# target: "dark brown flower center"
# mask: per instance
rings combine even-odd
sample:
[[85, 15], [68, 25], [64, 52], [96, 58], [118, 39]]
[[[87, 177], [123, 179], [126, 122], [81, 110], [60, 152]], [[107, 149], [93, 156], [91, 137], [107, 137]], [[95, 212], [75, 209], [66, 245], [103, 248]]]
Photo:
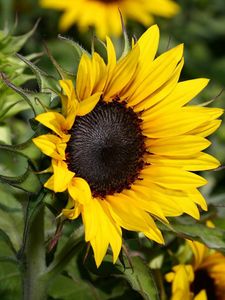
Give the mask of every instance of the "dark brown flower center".
[[71, 137], [67, 147], [67, 162], [70, 170], [76, 173], [76, 176], [82, 177], [89, 183], [93, 196], [103, 198], [107, 195], [116, 193], [129, 188], [133, 182], [137, 179], [140, 171], [144, 167], [143, 156], [145, 150], [144, 137], [141, 132], [140, 123], [141, 121], [131, 108], [127, 108], [125, 103], [119, 103], [115, 101], [108, 103], [101, 100], [90, 113], [82, 117], [77, 117], [73, 126], [70, 131]]
[[206, 269], [200, 269], [195, 272], [195, 277], [194, 281], [191, 286], [191, 291], [196, 295], [202, 290], [204, 289], [206, 291], [207, 297], [208, 300], [218, 300], [220, 299], [216, 290], [215, 282], [214, 281], [209, 275]]

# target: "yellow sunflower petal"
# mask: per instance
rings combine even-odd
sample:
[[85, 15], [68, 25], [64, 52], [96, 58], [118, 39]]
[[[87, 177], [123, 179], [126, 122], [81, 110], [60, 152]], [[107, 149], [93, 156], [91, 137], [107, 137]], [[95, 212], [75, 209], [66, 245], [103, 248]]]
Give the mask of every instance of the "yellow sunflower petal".
[[72, 24], [73, 24], [75, 19], [77, 18], [78, 12], [79, 11], [71, 10], [67, 10], [61, 17], [59, 22], [59, 26], [60, 30], [65, 31], [67, 31]]
[[53, 169], [53, 174], [43, 186], [51, 190], [52, 190], [57, 193], [58, 192], [63, 192], [67, 189], [70, 182], [75, 174], [73, 172], [69, 171], [66, 163], [62, 161], [58, 161], [53, 159], [52, 161]]
[[[140, 74], [138, 78], [136, 78], [132, 85], [132, 89], [130, 91], [128, 101], [129, 105], [133, 106], [138, 105], [139, 111], [146, 110], [145, 106], [149, 103], [145, 102], [141, 103], [144, 99], [148, 97], [158, 89], [169, 80], [172, 76], [176, 68], [178, 63], [181, 61], [183, 53], [183, 44], [176, 47], [159, 56], [158, 58], [151, 63], [148, 69], [148, 73], [145, 77]], [[146, 60], [148, 59], [146, 56]]]
[[93, 199], [93, 201], [90, 201], [89, 204], [84, 206], [82, 214], [84, 224], [85, 228], [85, 237], [86, 241], [90, 241], [93, 249], [96, 263], [97, 267], [101, 264], [103, 258], [107, 250], [109, 244], [111, 245], [113, 252], [113, 261], [115, 262], [117, 259], [121, 248], [122, 242], [121, 234], [122, 235], [120, 227], [113, 221], [111, 216], [106, 205], [105, 205], [103, 200]]
[[104, 100], [110, 100], [119, 95], [121, 90], [123, 90], [130, 81], [133, 76], [135, 72], [139, 57], [139, 55], [140, 51], [138, 46], [135, 46], [130, 53], [121, 60], [118, 63], [113, 70], [107, 85], [105, 88], [104, 95], [103, 93]]
[[66, 129], [70, 130], [73, 124], [76, 116], [77, 115], [78, 101], [75, 94], [74, 86], [71, 80], [60, 80], [59, 82], [66, 96], [62, 95], [61, 97], [62, 101], [62, 111], [66, 119], [65, 124]]
[[202, 263], [207, 256], [209, 252], [208, 248], [203, 244], [201, 243], [200, 242], [187, 240], [188, 245], [190, 246], [192, 251], [194, 255], [194, 266], [196, 270]]
[[184, 157], [170, 156], [152, 155], [148, 155], [146, 158], [146, 162], [147, 162], [153, 165], [165, 166], [172, 167], [176, 167], [189, 171], [197, 171], [215, 169], [219, 167], [220, 163], [217, 159], [210, 155], [206, 153], [201, 152], [192, 156]]
[[109, 210], [113, 218], [117, 224], [124, 228], [128, 230], [139, 231], [143, 232], [147, 237], [157, 242], [162, 244], [164, 241], [162, 235], [160, 231], [157, 227], [154, 221], [146, 212], [141, 209], [133, 209], [133, 207], [129, 205], [129, 199], [131, 198], [123, 194], [120, 194], [120, 202], [116, 196], [107, 196], [107, 202]]
[[81, 204], [77, 202], [72, 199], [69, 199], [67, 206], [62, 210], [62, 214], [67, 218], [72, 220], [78, 218], [82, 210], [82, 206]]
[[92, 60], [93, 60], [92, 64], [94, 69], [95, 69], [95, 74], [93, 90], [93, 94], [97, 93], [95, 92], [99, 92], [103, 91], [107, 77], [107, 70], [106, 65], [103, 59], [99, 54], [95, 52], [93, 55]]
[[154, 140], [149, 139], [146, 142], [147, 149], [152, 153], [159, 155], [172, 156], [181, 157], [190, 156], [197, 153], [206, 148], [211, 144], [209, 141], [204, 138], [198, 136], [186, 135], [183, 135], [175, 137], [165, 138]]
[[[178, 83], [171, 93], [166, 96], [162, 101], [155, 106], [151, 106], [151, 110], [144, 111], [142, 115], [142, 119], [147, 121], [148, 120], [156, 118], [164, 113], [167, 113], [169, 109], [170, 110], [178, 110], [176, 109], [183, 106], [190, 101], [204, 89], [207, 85], [209, 81], [208, 79], [202, 78], [198, 78], [200, 79], [196, 79], [180, 82]], [[151, 100], [153, 103], [154, 105], [154, 101]]]
[[211, 121], [219, 117], [223, 113], [222, 109], [199, 107], [184, 107], [173, 112], [169, 112], [153, 120], [145, 122], [144, 121], [142, 125], [143, 129], [143, 133], [150, 138], [159, 138], [175, 136], [181, 135], [185, 133], [189, 134], [194, 128], [198, 128]]
[[205, 179], [198, 175], [181, 169], [169, 167], [159, 166], [151, 166], [147, 168], [146, 168], [141, 171], [140, 176], [145, 181], [153, 182], [168, 188], [172, 189], [187, 190], [191, 188], [199, 187], [206, 184], [207, 182]]
[[65, 138], [66, 136], [65, 132], [66, 128], [65, 124], [66, 122], [65, 118], [59, 113], [57, 112], [47, 112], [45, 113], [37, 115], [35, 119], [42, 124], [47, 127], [60, 136], [60, 137]]
[[59, 80], [60, 85], [63, 90], [65, 94], [68, 98], [74, 98], [75, 96], [75, 92], [73, 82], [70, 80]]
[[37, 147], [46, 155], [51, 157], [57, 160], [65, 160], [65, 152], [67, 145], [66, 143], [62, 141], [63, 140], [55, 135], [49, 134], [45, 134], [47, 135], [42, 135], [37, 137], [33, 139], [32, 140]]
[[142, 189], [143, 188], [139, 188], [136, 186], [132, 185], [132, 186], [131, 190], [124, 190], [122, 193], [130, 198], [130, 204], [131, 206], [140, 208], [148, 212], [152, 215], [158, 218], [167, 223], [168, 223], [168, 221], [165, 217], [160, 206], [157, 202], [151, 201], [151, 192], [148, 193], [150, 194], [145, 194]]
[[193, 300], [209, 300], [207, 296], [206, 290], [201, 290], [194, 298]]
[[195, 134], [200, 136], [205, 137], [210, 135], [218, 129], [221, 124], [222, 121], [220, 120], [212, 120], [214, 121], [207, 122], [203, 124], [188, 132], [188, 134], [192, 134], [195, 135]]
[[109, 69], [108, 72], [112, 71], [116, 64], [116, 54], [114, 46], [110, 38], [108, 37], [106, 37], [106, 43], [107, 57], [107, 61], [108, 59], [107, 65]]
[[174, 197], [170, 195], [168, 195], [168, 191], [167, 189], [148, 182], [144, 183], [143, 181], [137, 181], [132, 185], [132, 189], [142, 191], [145, 195], [149, 195], [151, 202], [154, 202], [159, 205], [162, 211], [165, 216], [177, 216], [181, 215], [184, 211], [182, 207], [177, 200], [177, 197]]
[[68, 191], [71, 197], [78, 202], [83, 205], [88, 204], [88, 202], [92, 200], [92, 197], [90, 188], [87, 182], [83, 179], [79, 177], [74, 177], [70, 182], [68, 186]]
[[78, 68], [76, 82], [76, 91], [78, 98], [79, 101], [83, 101], [82, 100], [91, 96], [93, 88], [95, 74], [93, 74], [93, 71], [91, 59], [86, 53], [84, 53], [81, 58]]
[[149, 66], [146, 62], [146, 58], [148, 58], [148, 63], [149, 63], [154, 60], [156, 53], [158, 49], [159, 39], [159, 29], [157, 25], [153, 25], [148, 29], [142, 35], [137, 42], [140, 48], [140, 54], [138, 66], [136, 75], [137, 74], [141, 74], [138, 76], [143, 76], [144, 78], [147, 72], [148, 74]]
[[100, 99], [101, 93], [95, 93], [94, 95], [90, 96], [90, 97], [83, 100], [84, 101], [79, 102], [77, 113], [78, 116], [83, 116], [87, 114], [93, 110], [96, 105], [99, 101]]
[[174, 267], [173, 268], [173, 272], [166, 274], [165, 278], [168, 282], [172, 282], [172, 300], [190, 299], [191, 300], [192, 298], [192, 294], [190, 290], [190, 285], [191, 283], [194, 279], [194, 272], [192, 267], [193, 266], [180, 264]]

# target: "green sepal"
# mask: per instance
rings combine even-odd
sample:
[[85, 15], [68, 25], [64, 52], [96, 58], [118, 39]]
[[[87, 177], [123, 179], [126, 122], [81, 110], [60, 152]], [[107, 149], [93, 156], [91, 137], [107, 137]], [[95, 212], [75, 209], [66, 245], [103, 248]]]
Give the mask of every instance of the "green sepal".
[[73, 60], [74, 68], [74, 72], [76, 75], [78, 67], [81, 57], [84, 53], [90, 57], [90, 53], [85, 50], [84, 48], [74, 41], [65, 37], [58, 35], [58, 38], [72, 47], [74, 56], [74, 62]]
[[63, 69], [62, 67], [55, 59], [52, 55], [50, 51], [47, 46], [46, 44], [45, 47], [45, 48], [47, 55], [51, 61], [59, 75], [61, 79], [69, 79], [73, 81], [75, 80], [75, 76], [76, 76], [75, 74], [70, 72]]
[[12, 36], [12, 32], [8, 31], [9, 32], [5, 34], [5, 32], [4, 31], [0, 31], [0, 44], [1, 52], [6, 55], [11, 55], [19, 51], [31, 36], [32, 36], [36, 29], [39, 23], [39, 21], [37, 21], [33, 28], [28, 32], [25, 34], [18, 36]]
[[37, 175], [28, 167], [24, 174], [17, 176], [11, 177], [13, 176], [8, 176], [0, 175], [0, 182], [5, 183], [3, 184], [8, 184], [24, 191], [30, 193], [36, 193], [40, 190], [41, 186], [41, 184]]
[[25, 57], [19, 54], [17, 54], [17, 57], [23, 61], [32, 71], [35, 74], [40, 91], [44, 92], [45, 91], [52, 91], [56, 94], [59, 94], [60, 90], [59, 84], [57, 79], [55, 77], [48, 74], [42, 70], [29, 60]]
[[29, 91], [27, 91], [21, 88], [16, 86], [11, 82], [9, 81], [5, 75], [6, 74], [0, 73], [0, 77], [9, 88], [10, 88], [20, 95], [25, 100], [32, 110], [35, 116], [42, 113], [46, 111], [50, 104], [51, 100], [51, 93], [43, 93], [41, 92], [37, 93]]
[[129, 51], [130, 53], [131, 47], [130, 43], [126, 29], [126, 27], [124, 23], [123, 16], [122, 17], [121, 11], [119, 11], [121, 20], [122, 30], [123, 34], [124, 46], [122, 54], [120, 58], [121, 59], [128, 54]]

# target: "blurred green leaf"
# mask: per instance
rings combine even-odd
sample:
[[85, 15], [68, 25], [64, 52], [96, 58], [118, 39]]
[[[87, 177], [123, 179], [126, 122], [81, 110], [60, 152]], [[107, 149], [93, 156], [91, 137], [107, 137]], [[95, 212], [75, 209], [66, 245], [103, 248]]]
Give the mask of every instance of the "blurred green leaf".
[[72, 280], [71, 278], [61, 275], [59, 275], [53, 282], [50, 287], [48, 293], [49, 295], [55, 299], [72, 300], [70, 299], [89, 300], [99, 300], [101, 299], [98, 294], [96, 290], [90, 285], [86, 282], [82, 280]]
[[[220, 251], [224, 253], [225, 253], [225, 230], [223, 230], [216, 228], [210, 228], [205, 225], [198, 223], [194, 223], [194, 222], [186, 224], [179, 223], [175, 221], [172, 221], [170, 225], [171, 225], [171, 227], [174, 231], [179, 237], [188, 238], [192, 240], [196, 240], [203, 243], [210, 248]], [[164, 225], [160, 225], [161, 229], [167, 231], [171, 231], [171, 229], [170, 229]]]
[[4, 230], [0, 229], [0, 239], [2, 239], [8, 246], [11, 251], [15, 254], [16, 254], [16, 251], [12, 242], [10, 238]]

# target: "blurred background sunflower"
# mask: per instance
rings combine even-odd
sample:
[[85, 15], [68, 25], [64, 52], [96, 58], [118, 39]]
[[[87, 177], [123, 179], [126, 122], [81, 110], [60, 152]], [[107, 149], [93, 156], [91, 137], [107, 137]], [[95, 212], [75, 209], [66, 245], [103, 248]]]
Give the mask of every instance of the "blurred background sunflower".
[[60, 30], [65, 31], [69, 29], [73, 24], [77, 23], [79, 28], [83, 32], [88, 30], [92, 26], [95, 28], [97, 36], [102, 39], [107, 35], [119, 36], [122, 32], [122, 27], [120, 21], [119, 10], [120, 10], [124, 19], [132, 19], [146, 26], [148, 26], [154, 22], [153, 15], [166, 17], [168, 18], [173, 16], [179, 12], [179, 6], [171, 0], [154, 0], [150, 1], [146, 0], [137, 0], [139, 1], [131, 0], [79, 0], [75, 1], [71, 0], [64, 1], [58, 0], [53, 1], [51, 0], [40, 0], [41, 7], [46, 8], [55, 9], [64, 12], [59, 22], [59, 26]]
[[176, 300], [188, 299], [193, 300], [225, 300], [225, 259], [224, 255], [218, 252], [211, 250], [201, 243], [197, 242], [187, 241], [188, 244], [192, 253], [192, 258], [190, 262], [186, 264], [181, 264], [173, 267], [172, 272], [166, 274], [166, 280], [172, 284], [171, 300]]

